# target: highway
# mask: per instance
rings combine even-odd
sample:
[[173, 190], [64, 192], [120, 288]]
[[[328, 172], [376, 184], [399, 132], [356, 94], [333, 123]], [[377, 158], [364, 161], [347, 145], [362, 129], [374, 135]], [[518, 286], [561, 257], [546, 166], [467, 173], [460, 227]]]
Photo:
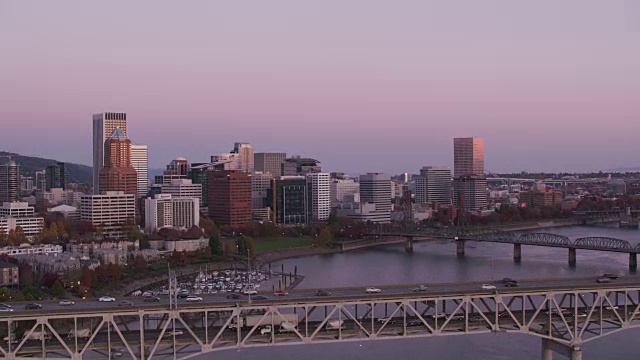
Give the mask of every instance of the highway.
[[[375, 294], [367, 294], [364, 287], [356, 287], [329, 289], [322, 289], [331, 292], [331, 296], [316, 296], [317, 289], [298, 289], [291, 291], [285, 296], [276, 296], [271, 292], [261, 292], [257, 294], [267, 296], [267, 300], [252, 300], [251, 304], [257, 305], [266, 304], [275, 304], [320, 303], [330, 301], [357, 301], [371, 299], [379, 300], [388, 299], [402, 299], [413, 296], [422, 298], [433, 296], [448, 296], [494, 294], [494, 290], [485, 290], [481, 288], [482, 282], [468, 282], [464, 283], [431, 284], [424, 283], [430, 290], [423, 292], [413, 292], [412, 289], [422, 284], [411, 284], [392, 286], [379, 286], [382, 292]], [[142, 297], [118, 298], [116, 302], [100, 302], [96, 299], [73, 299], [75, 305], [61, 306], [58, 301], [48, 301], [36, 302], [42, 305], [42, 309], [32, 310], [25, 310], [26, 302], [9, 303], [14, 311], [0, 311], [0, 318], [11, 317], [36, 317], [43, 314], [52, 315], [77, 315], [81, 313], [104, 312], [121, 312], [143, 310], [165, 310], [169, 308], [169, 297], [163, 296], [160, 302], [147, 303]], [[640, 287], [640, 276], [625, 276], [611, 282], [602, 284], [596, 282], [596, 277], [570, 278], [558, 279], [522, 280], [519, 287], [509, 288], [505, 287], [501, 281], [487, 281], [483, 283], [496, 286], [498, 293], [503, 294], [556, 290], [561, 291], [610, 289], [636, 287]], [[188, 302], [183, 299], [178, 299], [178, 309], [194, 309], [237, 306], [236, 304], [247, 305], [250, 296], [240, 295], [240, 299], [227, 299], [228, 292], [220, 294], [206, 294], [200, 295], [204, 300], [200, 302]], [[121, 300], [130, 300], [134, 305], [124, 306], [117, 306]]]

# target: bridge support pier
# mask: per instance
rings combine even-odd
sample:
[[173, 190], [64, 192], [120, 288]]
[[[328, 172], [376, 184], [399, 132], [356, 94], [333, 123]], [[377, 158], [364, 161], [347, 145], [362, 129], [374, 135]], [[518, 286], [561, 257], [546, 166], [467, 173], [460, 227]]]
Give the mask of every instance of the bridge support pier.
[[634, 272], [636, 271], [638, 266], [637, 259], [637, 253], [629, 253], [629, 267], [630, 271]]
[[582, 360], [582, 353], [580, 347], [573, 347], [569, 346], [547, 339], [542, 339], [542, 351], [541, 355], [542, 360], [553, 360], [553, 354], [556, 353], [572, 360]]
[[521, 244], [514, 244], [513, 258], [516, 263], [520, 263], [521, 261], [522, 253]]
[[569, 248], [568, 255], [568, 260], [569, 266], [574, 267], [576, 266], [576, 249], [574, 248]]
[[408, 253], [413, 253], [413, 248], [414, 238], [410, 236], [408, 236], [407, 238], [406, 236], [405, 247], [405, 251]]
[[456, 252], [457, 256], [462, 257], [465, 255], [465, 240], [456, 240]]

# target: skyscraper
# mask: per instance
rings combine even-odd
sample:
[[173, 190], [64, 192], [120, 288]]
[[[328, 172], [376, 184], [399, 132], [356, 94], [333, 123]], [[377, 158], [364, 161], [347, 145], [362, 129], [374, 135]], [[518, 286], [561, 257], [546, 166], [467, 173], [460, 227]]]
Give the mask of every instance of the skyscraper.
[[251, 176], [243, 172], [231, 170], [226, 170], [217, 172], [210, 172], [208, 181], [209, 191], [209, 205], [208, 209], [210, 218], [218, 225], [229, 226], [241, 226], [250, 223], [252, 216], [252, 189]]
[[148, 149], [147, 145], [131, 145], [131, 158], [132, 166], [135, 170], [137, 174], [137, 188], [138, 198], [146, 197], [148, 192], [149, 185], [148, 172]]
[[99, 181], [100, 172], [104, 165], [104, 144], [106, 140], [116, 128], [120, 128], [124, 135], [127, 136], [127, 126], [126, 113], [119, 113], [108, 112], [106, 113], [93, 114], [93, 194], [100, 194]]
[[61, 162], [56, 163], [47, 167], [45, 172], [46, 190], [48, 191], [53, 188], [58, 188], [67, 189], [68, 179], [68, 174], [65, 163]]
[[272, 221], [277, 224], [286, 225], [307, 224], [308, 208], [308, 203], [307, 182], [305, 176], [283, 176], [272, 180], [272, 185], [267, 194], [267, 204], [271, 207]]
[[391, 179], [389, 175], [380, 173], [368, 173], [368, 174], [360, 176], [360, 199], [361, 203], [367, 203], [375, 205], [375, 210], [369, 213], [371, 217], [368, 219], [375, 223], [389, 223], [391, 220], [391, 212], [392, 206], [390, 197], [391, 189]]
[[166, 168], [164, 172], [165, 175], [177, 175], [187, 177], [190, 167], [188, 160], [182, 157], [178, 157], [171, 162]]
[[255, 164], [254, 169], [257, 172], [270, 173], [272, 176], [277, 177], [282, 176], [282, 165], [286, 157], [286, 153], [255, 153], [254, 160]]
[[6, 164], [0, 165], [0, 205], [4, 202], [15, 202], [20, 200], [20, 166], [13, 160], [9, 160]]
[[254, 170], [254, 149], [250, 143], [242, 142], [236, 142], [234, 145], [234, 149], [232, 153], [238, 154], [238, 170], [247, 173], [252, 173]]
[[454, 138], [454, 177], [471, 176], [484, 176], [484, 142], [483, 138], [471, 137], [469, 138]]
[[484, 141], [480, 138], [473, 137], [469, 138], [454, 138], [454, 205], [460, 208], [473, 211], [486, 209], [487, 205], [486, 179], [484, 175]]
[[101, 193], [122, 191], [125, 194], [130, 194], [137, 195], [137, 174], [135, 170], [132, 166], [131, 157], [131, 143], [122, 130], [117, 127], [107, 139], [104, 145], [104, 165], [99, 174], [99, 188]]
[[330, 187], [330, 173], [309, 173], [307, 176], [307, 188], [309, 198], [308, 207], [309, 213], [308, 220], [311, 222], [323, 222], [327, 221], [331, 212]]
[[431, 204], [435, 210], [440, 206], [447, 206], [452, 204], [452, 176], [450, 168], [446, 167], [426, 166], [420, 170], [420, 176], [415, 178], [415, 183], [416, 187], [415, 194], [415, 200], [416, 204]]

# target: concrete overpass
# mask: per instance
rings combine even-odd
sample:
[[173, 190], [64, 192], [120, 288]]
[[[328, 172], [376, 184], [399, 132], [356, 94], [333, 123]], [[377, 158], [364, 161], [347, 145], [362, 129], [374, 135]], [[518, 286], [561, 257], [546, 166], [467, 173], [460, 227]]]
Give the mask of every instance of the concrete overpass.
[[[89, 300], [66, 308], [47, 302], [42, 310], [25, 311], [3, 312], [0, 316], [0, 331], [11, 334], [12, 340], [0, 345], [0, 357], [15, 359], [30, 357], [84, 359], [121, 357], [135, 359], [167, 358], [184, 359], [215, 352], [253, 347], [263, 347], [357, 341], [370, 341], [493, 333], [520, 333], [540, 338], [542, 344], [541, 359], [550, 360], [555, 352], [576, 360], [581, 359], [583, 346], [610, 334], [640, 326], [640, 277], [626, 277], [609, 284], [599, 284], [592, 278], [522, 281], [519, 288], [507, 288], [496, 282], [496, 289], [483, 289], [480, 283], [429, 284], [419, 292], [414, 291], [415, 284], [383, 287], [379, 294], [366, 294], [363, 288], [332, 289], [330, 296], [315, 296], [315, 290], [300, 290], [283, 297], [254, 301], [247, 299], [229, 300], [223, 295], [208, 296], [202, 303], [192, 304], [180, 302], [177, 308], [170, 309], [165, 298], [162, 303], [143, 303], [141, 299], [134, 299], [131, 307], [121, 307]], [[297, 320], [297, 326], [284, 332], [279, 331], [282, 322]], [[250, 318], [254, 321], [243, 326], [234, 326]], [[276, 331], [262, 331], [267, 325]]]

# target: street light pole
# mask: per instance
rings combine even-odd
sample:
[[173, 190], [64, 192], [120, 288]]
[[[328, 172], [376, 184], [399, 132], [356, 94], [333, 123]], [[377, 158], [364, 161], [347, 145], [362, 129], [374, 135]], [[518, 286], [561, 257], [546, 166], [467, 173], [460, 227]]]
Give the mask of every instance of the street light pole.
[[253, 289], [253, 285], [251, 281], [251, 277], [250, 258], [250, 251], [247, 247], [247, 276], [249, 283], [250, 286], [251, 284], [251, 289], [249, 289], [248, 293], [248, 302], [250, 305], [251, 301], [251, 292]]

